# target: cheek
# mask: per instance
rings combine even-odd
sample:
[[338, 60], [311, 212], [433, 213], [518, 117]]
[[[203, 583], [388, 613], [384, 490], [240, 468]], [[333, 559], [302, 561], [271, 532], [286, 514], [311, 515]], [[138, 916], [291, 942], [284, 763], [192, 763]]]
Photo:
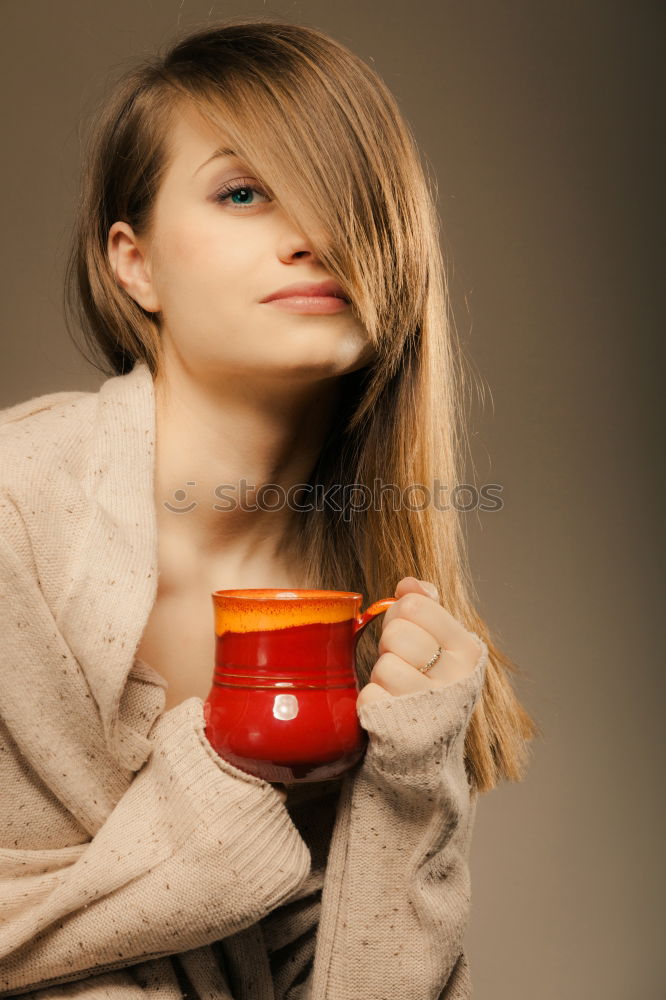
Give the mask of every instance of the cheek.
[[220, 222], [209, 206], [189, 208], [181, 208], [176, 213], [173, 204], [165, 203], [162, 207], [156, 238], [156, 260], [162, 279], [179, 282], [179, 276], [187, 275], [189, 280], [204, 275], [213, 261], [228, 258], [227, 241], [221, 231]]
[[244, 237], [245, 233], [220, 232], [220, 228], [196, 226], [181, 229], [170, 241], [170, 254], [169, 279], [184, 299], [191, 300], [192, 295], [212, 295], [217, 302], [221, 287], [230, 295], [230, 299], [245, 299], [248, 289], [248, 280], [253, 270], [257, 255], [257, 243]]
[[188, 275], [188, 279], [202, 273], [202, 267], [220, 253], [220, 241], [215, 239], [199, 226], [182, 224], [163, 233], [162, 248], [160, 258], [162, 274], [172, 280], [178, 281], [179, 276]]

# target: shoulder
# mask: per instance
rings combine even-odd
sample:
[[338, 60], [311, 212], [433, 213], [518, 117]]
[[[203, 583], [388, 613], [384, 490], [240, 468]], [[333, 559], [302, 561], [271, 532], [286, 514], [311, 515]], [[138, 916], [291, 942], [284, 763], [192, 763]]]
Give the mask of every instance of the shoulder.
[[27, 482], [34, 486], [35, 480], [48, 475], [54, 465], [63, 470], [69, 463], [78, 461], [91, 431], [99, 391], [60, 391], [38, 396], [0, 409], [0, 489], [9, 492]]
[[142, 476], [141, 483], [148, 482], [150, 470], [153, 424], [152, 377], [148, 365], [141, 361], [129, 372], [108, 378], [94, 391], [62, 391], [36, 396], [0, 410], [0, 539], [14, 539], [14, 551], [27, 549], [26, 526], [34, 549], [45, 564], [50, 558], [58, 564], [66, 557], [67, 547], [83, 527], [109, 506], [122, 516], [128, 488], [118, 482], [125, 474]]
[[40, 413], [55, 410], [81, 399], [96, 395], [96, 392], [87, 391], [65, 390], [41, 395], [24, 400], [0, 409], [0, 434], [4, 430], [5, 426], [14, 423], [25, 420]]
[[66, 430], [72, 423], [86, 418], [95, 406], [99, 391], [83, 391], [71, 390], [50, 393], [34, 397], [0, 409], [0, 446], [4, 447], [17, 438], [29, 439], [31, 436], [37, 440], [45, 433], [50, 439], [56, 438]]

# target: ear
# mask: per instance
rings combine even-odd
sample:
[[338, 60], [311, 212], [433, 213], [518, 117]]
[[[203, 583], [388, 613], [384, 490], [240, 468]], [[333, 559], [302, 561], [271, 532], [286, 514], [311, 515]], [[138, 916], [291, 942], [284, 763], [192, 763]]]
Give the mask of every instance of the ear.
[[150, 263], [146, 255], [145, 250], [129, 225], [123, 222], [115, 222], [109, 230], [107, 249], [109, 261], [117, 283], [143, 308], [149, 312], [158, 312], [161, 308], [155, 287], [152, 281]]

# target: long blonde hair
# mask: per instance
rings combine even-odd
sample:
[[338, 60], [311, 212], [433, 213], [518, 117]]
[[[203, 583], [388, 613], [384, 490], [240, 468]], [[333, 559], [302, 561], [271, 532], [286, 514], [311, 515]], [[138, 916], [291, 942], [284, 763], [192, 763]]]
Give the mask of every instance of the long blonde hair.
[[[109, 376], [127, 372], [141, 358], [156, 376], [160, 362], [160, 317], [144, 310], [114, 280], [107, 254], [108, 229], [116, 219], [128, 222], [139, 236], [149, 232], [155, 196], [168, 163], [168, 132], [179, 108], [195, 108], [224, 136], [310, 242], [321, 263], [344, 287], [375, 348], [377, 358], [367, 367], [341, 377], [340, 409], [309, 479], [321, 487], [390, 484], [403, 496], [412, 484], [460, 484], [468, 446], [466, 412], [470, 382], [467, 363], [452, 322], [433, 185], [421, 163], [415, 141], [391, 93], [376, 72], [349, 50], [317, 29], [261, 18], [241, 18], [205, 26], [125, 74], [116, 83], [91, 129], [84, 161], [76, 227], [67, 273], [66, 306], [82, 328], [92, 365]], [[525, 776], [529, 742], [540, 730], [516, 697], [510, 677], [521, 670], [495, 644], [487, 626], [476, 611], [459, 509], [374, 502], [337, 512], [326, 507], [300, 514], [296, 532], [288, 539], [311, 587], [360, 591], [368, 602], [386, 595], [389, 587], [405, 574], [435, 582], [446, 610], [487, 642], [490, 656], [484, 688], [466, 732], [465, 755], [468, 776], [480, 792], [492, 789], [501, 779], [520, 781]], [[376, 620], [358, 645], [359, 681], [369, 680], [382, 621]]]

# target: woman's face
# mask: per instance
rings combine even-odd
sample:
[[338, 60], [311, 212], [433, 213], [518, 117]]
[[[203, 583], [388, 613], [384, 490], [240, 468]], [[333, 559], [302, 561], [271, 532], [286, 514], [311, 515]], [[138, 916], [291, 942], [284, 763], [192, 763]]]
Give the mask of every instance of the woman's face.
[[182, 112], [169, 136], [171, 158], [155, 202], [152, 230], [147, 240], [137, 240], [128, 224], [116, 222], [109, 233], [109, 251], [119, 281], [146, 310], [161, 312], [161, 341], [166, 354], [175, 352], [190, 371], [210, 381], [218, 375], [256, 376], [320, 380], [352, 371], [368, 363], [374, 353], [362, 325], [348, 303], [336, 312], [312, 314], [261, 300], [287, 284], [331, 279], [301, 233], [293, 227], [277, 202], [272, 201], [248, 168], [233, 155], [212, 156], [221, 143], [199, 118]]

